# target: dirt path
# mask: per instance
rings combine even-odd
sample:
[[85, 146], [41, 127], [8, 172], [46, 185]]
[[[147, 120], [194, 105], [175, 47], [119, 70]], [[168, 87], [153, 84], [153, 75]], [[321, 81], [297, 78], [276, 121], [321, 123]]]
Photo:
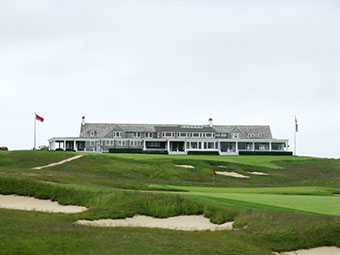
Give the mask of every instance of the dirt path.
[[92, 221], [84, 220], [80, 220], [75, 223], [77, 224], [90, 226], [105, 227], [140, 227], [159, 228], [176, 230], [191, 231], [204, 231], [208, 230], [212, 231], [225, 230], [231, 230], [234, 228], [232, 226], [233, 222], [228, 222], [220, 225], [211, 223], [209, 219], [204, 217], [203, 215], [179, 216], [166, 218], [163, 219], [146, 216], [137, 215], [132, 218], [118, 219], [104, 219]]
[[45, 168], [54, 166], [59, 165], [75, 160], [80, 158], [84, 156], [85, 155], [78, 155], [73, 157], [72, 157], [61, 161], [49, 164], [44, 166], [40, 166], [32, 168], [33, 169], [37, 169], [37, 170]]
[[13, 195], [0, 195], [0, 208], [7, 209], [23, 210], [36, 211], [48, 212], [59, 213], [79, 213], [87, 210], [86, 207], [70, 205], [65, 206], [61, 205], [57, 202], [53, 202], [48, 200], [37, 199], [33, 197]]

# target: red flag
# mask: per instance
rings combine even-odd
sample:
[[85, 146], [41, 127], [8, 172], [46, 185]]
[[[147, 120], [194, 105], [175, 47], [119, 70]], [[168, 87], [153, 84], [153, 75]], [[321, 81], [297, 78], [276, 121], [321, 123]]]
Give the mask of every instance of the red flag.
[[36, 120], [38, 120], [42, 122], [44, 121], [44, 118], [36, 114], [35, 113], [36, 117]]
[[296, 118], [295, 116], [295, 120], [296, 132], [298, 132], [298, 123]]
[[213, 175], [216, 175], [216, 172], [214, 170]]

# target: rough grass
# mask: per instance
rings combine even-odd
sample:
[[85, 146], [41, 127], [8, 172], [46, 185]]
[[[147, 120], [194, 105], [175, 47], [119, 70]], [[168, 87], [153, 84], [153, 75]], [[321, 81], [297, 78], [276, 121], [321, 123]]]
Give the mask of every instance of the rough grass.
[[[149, 254], [239, 254], [269, 255], [271, 250], [289, 250], [328, 245], [340, 245], [340, 217], [309, 215], [305, 213], [338, 213], [338, 208], [334, 202], [340, 199], [331, 195], [338, 192], [340, 176], [339, 160], [292, 157], [252, 156], [232, 157], [204, 156], [185, 156], [113, 154], [86, 154], [86, 157], [58, 166], [41, 170], [34, 170], [30, 168], [61, 160], [75, 155], [75, 153], [19, 151], [0, 153], [0, 194], [20, 194], [55, 200], [62, 204], [73, 204], [86, 206], [90, 209], [85, 212], [71, 215], [30, 212], [0, 209], [0, 253], [5, 254], [140, 254], [141, 252]], [[248, 227], [237, 231], [207, 232], [188, 232], [153, 229], [131, 228], [102, 228], [78, 226], [71, 223], [78, 219], [123, 218], [137, 214], [164, 217], [186, 214], [203, 214], [216, 224], [235, 219], [234, 226]], [[221, 169], [217, 165], [224, 165], [226, 170], [244, 174], [248, 171], [268, 172], [269, 176], [253, 176], [248, 180], [221, 176], [215, 179], [216, 188], [212, 186], [212, 171]], [[175, 164], [195, 165], [195, 169], [178, 168]]]

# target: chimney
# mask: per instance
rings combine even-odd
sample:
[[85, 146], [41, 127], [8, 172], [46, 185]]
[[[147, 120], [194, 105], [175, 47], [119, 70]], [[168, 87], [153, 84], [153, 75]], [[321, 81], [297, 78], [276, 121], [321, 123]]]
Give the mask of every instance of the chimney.
[[85, 123], [85, 116], [82, 116], [82, 124], [84, 127]]
[[209, 118], [209, 126], [212, 127], [213, 127], [213, 119], [211, 118]]

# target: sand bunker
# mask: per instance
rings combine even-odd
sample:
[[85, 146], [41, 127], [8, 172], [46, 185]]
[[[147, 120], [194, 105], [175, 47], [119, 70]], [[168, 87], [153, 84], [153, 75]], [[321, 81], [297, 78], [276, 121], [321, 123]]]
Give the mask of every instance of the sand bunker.
[[215, 173], [221, 175], [230, 176], [228, 177], [243, 178], [249, 178], [249, 176], [247, 176], [234, 172], [227, 172], [223, 171], [225, 172], [216, 171]]
[[49, 200], [35, 199], [37, 198], [32, 197], [12, 195], [0, 195], [0, 208], [7, 209], [25, 210], [34, 211], [50, 212], [57, 213], [79, 213], [88, 209], [86, 207], [69, 205], [66, 206], [58, 204], [58, 202], [53, 202]]
[[248, 174], [257, 175], [261, 175], [265, 176], [270, 175], [268, 173], [260, 172], [252, 171], [254, 172], [247, 172]]
[[70, 161], [78, 159], [84, 156], [85, 155], [78, 155], [73, 157], [57, 162], [53, 163], [43, 166], [35, 167], [31, 169], [37, 169], [37, 170], [45, 168], [54, 166], [63, 164], [67, 162], [71, 162]]
[[274, 254], [283, 255], [340, 255], [340, 248], [336, 247], [318, 247], [320, 248], [315, 248], [303, 250], [299, 250], [287, 252], [274, 253]]
[[80, 220], [75, 223], [78, 224], [90, 226], [107, 227], [138, 227], [159, 228], [175, 230], [192, 231], [204, 231], [208, 230], [212, 231], [227, 230], [231, 230], [233, 222], [228, 222], [220, 225], [211, 223], [209, 219], [204, 217], [203, 215], [181, 216], [171, 217], [162, 219], [145, 216], [137, 215], [132, 218], [118, 219], [104, 219], [92, 221], [84, 220]]
[[174, 166], [185, 168], [196, 168], [194, 166], [190, 165], [177, 165], [177, 164]]

